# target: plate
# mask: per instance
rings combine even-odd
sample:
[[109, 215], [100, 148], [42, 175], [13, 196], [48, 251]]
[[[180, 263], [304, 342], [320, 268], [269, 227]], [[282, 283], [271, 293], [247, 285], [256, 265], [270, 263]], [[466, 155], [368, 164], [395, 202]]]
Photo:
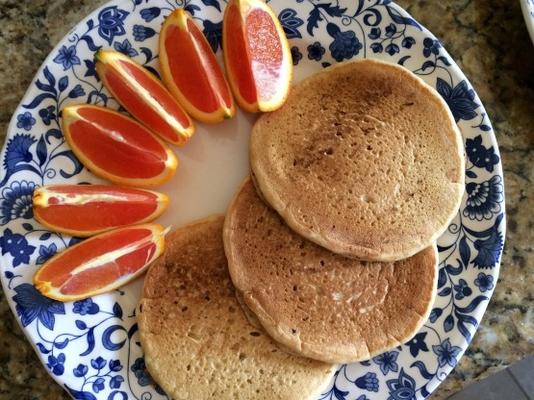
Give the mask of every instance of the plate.
[[[67, 104], [85, 102], [119, 108], [96, 78], [92, 54], [101, 46], [116, 48], [157, 72], [157, 35], [164, 17], [175, 7], [183, 6], [193, 15], [221, 60], [221, 19], [225, 3], [218, 0], [115, 0], [98, 9], [77, 25], [55, 48], [42, 66], [13, 116], [5, 145], [0, 156], [3, 163], [0, 182], [1, 279], [7, 299], [25, 333], [52, 377], [76, 399], [92, 400], [159, 399], [167, 398], [147, 374], [139, 341], [134, 310], [142, 285], [142, 279], [114, 292], [85, 300], [64, 304], [42, 297], [31, 284], [32, 275], [46, 259], [79, 239], [47, 231], [32, 218], [31, 192], [42, 184], [100, 182], [78, 162], [65, 143], [58, 124], [58, 110]], [[492, 128], [481, 102], [468, 81], [437, 39], [401, 8], [388, 0], [358, 1], [275, 0], [270, 2], [289, 37], [297, 81], [335, 62], [364, 57], [380, 59], [401, 64], [435, 87], [448, 104], [463, 136], [467, 155], [466, 190], [459, 213], [439, 241], [440, 266], [437, 298], [428, 321], [417, 335], [407, 343], [364, 362], [341, 366], [320, 400], [424, 399], [443, 381], [466, 349], [483, 315], [496, 283], [505, 234], [504, 193], [500, 156]], [[248, 170], [247, 146], [250, 126], [256, 116], [239, 112], [236, 118], [214, 127], [199, 125], [197, 133], [185, 148], [176, 150], [182, 163], [175, 178], [162, 189], [171, 195], [170, 209], [161, 220], [163, 224], [178, 226], [213, 213], [223, 212]]]
[[532, 41], [534, 44], [534, 0], [520, 0], [521, 4], [521, 7], [527, 28]]

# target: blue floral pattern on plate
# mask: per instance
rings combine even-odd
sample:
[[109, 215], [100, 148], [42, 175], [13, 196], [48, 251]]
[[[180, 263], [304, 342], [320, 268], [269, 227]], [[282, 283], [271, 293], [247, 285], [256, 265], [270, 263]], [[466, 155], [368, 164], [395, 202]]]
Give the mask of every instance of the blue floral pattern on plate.
[[[101, 47], [111, 47], [132, 57], [157, 74], [157, 32], [165, 16], [179, 5], [194, 15], [213, 49], [221, 52], [223, 2], [219, 0], [154, 0], [149, 3], [138, 0], [115, 0], [92, 13], [59, 43], [41, 69], [12, 119], [6, 143], [0, 155], [2, 166], [0, 177], [0, 227], [1, 279], [9, 303], [48, 371], [73, 398], [91, 400], [162, 399], [167, 397], [153, 382], [146, 370], [139, 341], [134, 311], [136, 298], [141, 282], [137, 281], [113, 293], [65, 304], [45, 298], [31, 284], [31, 278], [37, 267], [63, 248], [77, 243], [79, 239], [47, 231], [34, 221], [31, 206], [31, 196], [36, 187], [53, 182], [97, 182], [96, 178], [86, 171], [65, 143], [59, 124], [60, 109], [69, 102], [84, 102], [118, 108], [96, 76], [92, 54]], [[447, 103], [462, 133], [466, 150], [466, 192], [459, 213], [438, 242], [440, 257], [437, 298], [428, 320], [417, 335], [405, 344], [361, 363], [340, 366], [328, 388], [319, 398], [323, 400], [425, 399], [449, 373], [467, 347], [480, 321], [496, 283], [504, 241], [504, 192], [501, 163], [495, 136], [480, 100], [468, 81], [437, 39], [390, 0], [324, 1], [317, 0], [272, 1], [272, 5], [288, 37], [296, 72], [317, 70], [343, 60], [368, 57], [395, 62], [409, 69], [435, 88]]]

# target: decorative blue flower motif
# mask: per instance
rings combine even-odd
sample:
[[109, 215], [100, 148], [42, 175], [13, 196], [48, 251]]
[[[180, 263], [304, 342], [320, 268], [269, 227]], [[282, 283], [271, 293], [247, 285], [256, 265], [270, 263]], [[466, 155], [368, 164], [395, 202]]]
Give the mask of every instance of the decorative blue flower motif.
[[441, 46], [440, 42], [438, 40], [429, 38], [425, 38], [423, 42], [423, 55], [427, 58], [432, 54], [437, 55], [439, 54], [439, 50]]
[[382, 53], [383, 51], [383, 45], [377, 42], [376, 43], [372, 43], [371, 46], [370, 46], [374, 53]]
[[122, 366], [120, 360], [116, 359], [117, 360], [110, 360], [109, 363], [109, 367], [110, 371], [117, 372], [121, 370], [122, 370]]
[[474, 243], [474, 248], [478, 250], [478, 254], [473, 261], [473, 263], [476, 267], [480, 269], [493, 268], [498, 261], [503, 247], [503, 241], [501, 233], [498, 232], [497, 229], [493, 229], [490, 235], [487, 239], [481, 240], [476, 240]]
[[33, 118], [32, 114], [27, 111], [22, 114], [17, 115], [17, 127], [21, 129], [23, 129], [27, 131], [30, 131], [32, 127], [36, 122], [35, 118]]
[[36, 261], [37, 264], [41, 264], [45, 263], [48, 259], [55, 255], [57, 251], [57, 247], [56, 244], [52, 243], [49, 246], [41, 245], [39, 249], [39, 256]]
[[113, 377], [112, 377], [109, 383], [110, 388], [113, 389], [119, 389], [121, 385], [124, 381], [124, 379], [121, 375], [117, 375]]
[[133, 31], [134, 39], [137, 41], [143, 41], [154, 36], [156, 33], [154, 29], [140, 25], [134, 25], [133, 27]]
[[288, 8], [282, 10], [279, 14], [278, 18], [281, 24], [288, 39], [295, 38], [300, 38], [302, 37], [298, 29], [304, 22], [303, 20], [297, 17], [297, 13], [295, 10]]
[[61, 376], [64, 372], [64, 368], [65, 358], [66, 360], [64, 353], [60, 353], [57, 357], [50, 355], [48, 357], [47, 367], [51, 370], [53, 374], [57, 376]]
[[45, 125], [49, 126], [52, 120], [55, 120], [56, 116], [55, 111], [55, 106], [49, 106], [40, 110], [39, 111], [39, 115]]
[[482, 272], [480, 272], [474, 282], [477, 287], [479, 287], [480, 291], [483, 292], [489, 291], [493, 289], [494, 287], [494, 277], [490, 275], [488, 275]]
[[93, 76], [98, 80], [96, 81], [100, 81], [100, 80], [96, 72], [96, 64], [94, 60], [84, 60], [84, 63], [86, 67], [86, 71], [84, 75], [84, 77], [89, 77]]
[[495, 153], [494, 147], [486, 148], [482, 143], [482, 137], [483, 136], [479, 135], [473, 139], [466, 139], [466, 152], [469, 159], [475, 166], [480, 168], [484, 168], [490, 172], [493, 172], [494, 166], [498, 164], [500, 158]]
[[77, 98], [85, 95], [85, 91], [84, 90], [80, 84], [78, 84], [68, 93], [68, 97], [71, 98]]
[[385, 382], [389, 390], [389, 396], [387, 400], [411, 400], [415, 399], [415, 380], [407, 374], [405, 373], [402, 367], [397, 379], [392, 379]]
[[116, 36], [120, 36], [125, 34], [124, 21], [129, 14], [127, 11], [120, 9], [114, 6], [104, 8], [100, 13], [98, 17], [99, 23], [99, 27], [98, 32], [101, 37], [107, 40], [108, 44], [111, 45], [115, 37]]
[[98, 304], [94, 303], [92, 299], [88, 298], [83, 300], [75, 301], [73, 305], [73, 313], [81, 315], [93, 315], [98, 313], [99, 312], [99, 308]]
[[358, 378], [354, 382], [357, 387], [361, 389], [368, 390], [366, 391], [378, 392], [379, 388], [379, 383], [377, 377], [375, 373], [368, 372], [365, 375]]
[[214, 23], [206, 19], [203, 22], [203, 33], [210, 45], [213, 51], [216, 53], [218, 49], [221, 45], [222, 41], [222, 21], [218, 23]]
[[75, 65], [80, 65], [81, 63], [80, 59], [76, 54], [76, 46], [72, 45], [68, 47], [63, 45], [59, 51], [59, 53], [53, 60], [55, 63], [63, 65], [64, 70], [67, 70], [71, 68]]
[[410, 36], [403, 38], [402, 45], [403, 47], [409, 49], [416, 43], [416, 40], [412, 37], [408, 37]]
[[29, 245], [26, 239], [23, 235], [18, 234], [14, 234], [10, 229], [6, 229], [2, 237], [0, 237], [0, 246], [2, 255], [9, 253], [13, 258], [13, 267], [16, 267], [23, 263], [28, 264], [30, 259], [30, 255], [36, 250], [35, 246]]
[[298, 47], [296, 46], [292, 46], [291, 48], [291, 52], [293, 64], [294, 65], [296, 66], [302, 58], [303, 56]]
[[385, 49], [386, 53], [387, 53], [391, 56], [395, 55], [395, 54], [400, 52], [400, 49], [398, 45], [394, 43], [391, 43], [387, 45]]
[[20, 181], [22, 182], [15, 181], [9, 186], [3, 188], [1, 193], [2, 197], [0, 200], [0, 224], [4, 225], [10, 221], [19, 218], [29, 219], [33, 217], [32, 200], [32, 196], [36, 186], [34, 182]]
[[409, 341], [405, 344], [410, 347], [409, 348], [410, 352], [413, 357], [417, 357], [419, 353], [419, 351], [423, 351], [425, 352], [429, 351], [429, 350], [425, 342], [425, 339], [427, 335], [427, 332], [421, 332], [417, 334]]
[[391, 38], [397, 31], [397, 27], [395, 24], [391, 23], [385, 28], [385, 33], [386, 37]]
[[151, 21], [159, 16], [162, 10], [158, 7], [150, 7], [152, 8], [148, 8], [141, 10], [140, 14], [141, 16], [147, 23]]
[[398, 365], [396, 362], [399, 352], [397, 351], [391, 351], [389, 352], [385, 352], [377, 356], [372, 359], [374, 363], [380, 366], [381, 371], [385, 376], [389, 371], [398, 372]]
[[499, 175], [495, 175], [490, 180], [479, 183], [470, 182], [466, 186], [467, 197], [466, 206], [463, 211], [463, 215], [473, 220], [475, 219], [479, 221], [491, 219], [495, 214], [501, 213], [501, 203], [503, 200], [503, 191], [502, 180]]
[[321, 44], [321, 43], [317, 41], [307, 47], [308, 55], [308, 59], [318, 61], [320, 61], [326, 50], [325, 49]]
[[470, 120], [476, 117], [477, 114], [475, 110], [480, 106], [474, 101], [475, 95], [474, 91], [468, 87], [467, 82], [463, 80], [453, 88], [444, 80], [438, 77], [436, 86], [438, 91], [448, 105], [457, 123], [461, 119], [466, 120]]
[[65, 314], [65, 308], [63, 303], [58, 301], [47, 298], [40, 294], [34, 286], [28, 283], [24, 283], [14, 288], [16, 295], [12, 298], [16, 304], [17, 315], [20, 316], [23, 327], [26, 327], [36, 319], [41, 322], [44, 326], [50, 330], [54, 330], [55, 319], [54, 314]]
[[381, 29], [378, 27], [373, 27], [368, 35], [369, 38], [373, 40], [380, 38], [381, 34]]
[[356, 35], [354, 31], [348, 31], [342, 32], [338, 26], [332, 23], [327, 23], [327, 32], [334, 40], [329, 46], [332, 56], [336, 61], [340, 62], [345, 59], [349, 59], [358, 54], [363, 47]]
[[138, 55], [138, 52], [132, 46], [129, 40], [125, 39], [122, 43], [118, 42], [115, 42], [114, 45], [115, 50], [124, 54], [130, 57], [134, 57]]
[[100, 356], [99, 356], [95, 359], [91, 359], [91, 365], [93, 369], [99, 370], [103, 369], [106, 365], [106, 360], [104, 359]]
[[457, 346], [452, 346], [449, 337], [440, 344], [432, 346], [433, 351], [438, 357], [438, 361], [439, 369], [447, 365], [454, 367], [457, 362], [457, 357], [461, 351], [461, 348]]
[[7, 169], [8, 173], [15, 169], [16, 165], [22, 162], [30, 162], [33, 158], [32, 154], [29, 151], [29, 149], [34, 142], [38, 141], [29, 134], [17, 134], [7, 142], [6, 151], [4, 161], [4, 167]]
[[145, 362], [143, 358], [141, 357], [136, 359], [134, 363], [130, 368], [131, 370], [134, 374], [137, 379], [139, 385], [142, 386], [146, 386], [151, 384], [152, 380], [146, 368]]
[[457, 285], [453, 285], [453, 286], [455, 293], [455, 299], [460, 300], [471, 295], [472, 294], [472, 290], [464, 279], [460, 279]]
[[105, 379], [101, 377], [99, 377], [93, 382], [92, 387], [92, 388], [95, 393], [99, 393], [100, 391], [105, 389]]
[[73, 369], [73, 373], [75, 377], [82, 377], [86, 375], [88, 371], [88, 367], [87, 366], [83, 364], [79, 364], [76, 368]]

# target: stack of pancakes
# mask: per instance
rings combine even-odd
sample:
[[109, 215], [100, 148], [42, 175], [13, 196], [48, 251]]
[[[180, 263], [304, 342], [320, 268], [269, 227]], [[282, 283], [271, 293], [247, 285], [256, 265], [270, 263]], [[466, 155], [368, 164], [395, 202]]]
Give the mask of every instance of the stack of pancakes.
[[438, 94], [409, 71], [392, 64], [368, 60], [343, 63], [325, 70], [296, 85], [282, 109], [259, 117], [253, 128], [250, 145], [251, 179], [246, 179], [224, 217], [214, 217], [180, 229], [170, 237], [167, 251], [149, 270], [137, 314], [147, 368], [155, 379], [174, 399], [312, 399], [325, 388], [335, 369], [334, 364], [360, 361], [406, 342], [416, 333], [427, 318], [435, 296], [438, 263], [435, 239], [443, 233], [458, 209], [463, 192], [464, 160], [460, 134], [449, 110]]

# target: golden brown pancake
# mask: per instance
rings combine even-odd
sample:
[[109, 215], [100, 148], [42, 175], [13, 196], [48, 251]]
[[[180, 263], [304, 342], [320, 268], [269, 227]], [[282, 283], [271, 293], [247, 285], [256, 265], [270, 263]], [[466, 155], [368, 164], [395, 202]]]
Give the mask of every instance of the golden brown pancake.
[[337, 255], [303, 238], [290, 229], [275, 211], [268, 207], [258, 196], [252, 183], [248, 180], [234, 199], [226, 217], [223, 237], [231, 278], [243, 301], [268, 333], [291, 352], [326, 362], [342, 363], [364, 360], [407, 341], [416, 333], [427, 319], [436, 293], [437, 265], [437, 252], [434, 245], [405, 260], [394, 262], [365, 262]]
[[204, 399], [263, 399], [267, 400], [314, 399], [327, 385], [336, 369], [333, 365], [315, 361], [286, 353], [260, 328], [252, 326], [245, 317], [234, 295], [234, 288], [229, 277], [222, 242], [223, 217], [216, 217], [181, 228], [169, 236], [165, 253], [150, 269], [145, 280], [142, 298], [137, 313], [141, 342], [145, 355], [146, 366], [152, 376], [172, 398], [197, 400]]
[[325, 69], [293, 87], [287, 102], [278, 111], [261, 115], [253, 127], [250, 145], [250, 160], [257, 187], [265, 199], [282, 217], [290, 227], [302, 236], [336, 253], [355, 258], [376, 261], [393, 261], [409, 257], [429, 246], [443, 233], [457, 212], [464, 189], [464, 157], [460, 133], [446, 104], [436, 91], [411, 72], [397, 65], [373, 60], [361, 60], [344, 63]]

